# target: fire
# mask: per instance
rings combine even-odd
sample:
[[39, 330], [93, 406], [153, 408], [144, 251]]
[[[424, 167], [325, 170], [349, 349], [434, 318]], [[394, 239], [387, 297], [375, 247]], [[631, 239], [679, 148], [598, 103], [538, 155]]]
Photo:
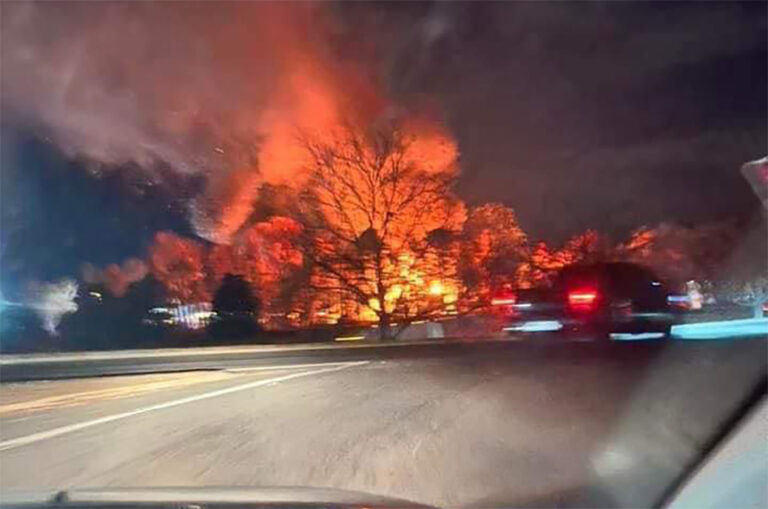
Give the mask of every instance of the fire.
[[188, 202], [190, 223], [200, 237], [218, 243], [229, 243], [241, 228], [246, 227], [261, 183], [302, 185], [301, 172], [308, 160], [298, 140], [301, 133], [324, 136], [347, 121], [364, 124], [386, 116], [395, 108], [382, 85], [372, 78], [381, 74], [376, 60], [342, 54], [338, 44], [340, 23], [345, 23], [327, 4], [310, 2], [245, 2], [182, 4], [105, 2], [62, 9], [49, 3], [10, 4], [2, 19], [2, 102], [41, 130], [68, 155], [89, 160], [88, 169], [98, 173], [117, 168], [136, 168], [147, 181], [158, 183], [168, 171], [195, 178], [198, 195], [180, 197]]
[[164, 285], [169, 298], [188, 304], [210, 302], [224, 277], [228, 274], [240, 276], [248, 282], [262, 301], [265, 314], [269, 315], [277, 310], [284, 311], [287, 304], [281, 301], [283, 286], [293, 278], [303, 265], [304, 260], [295, 243], [301, 232], [301, 226], [294, 220], [282, 217], [273, 217], [267, 221], [254, 224], [242, 231], [227, 244], [215, 244], [208, 247], [191, 239], [187, 239], [170, 232], [159, 232], [150, 248], [149, 263], [151, 274]]
[[210, 301], [212, 294], [206, 283], [206, 275], [204, 266], [205, 256], [205, 249], [202, 244], [193, 240], [184, 238], [170, 232], [160, 232], [155, 237], [154, 243], [150, 248], [149, 258], [152, 275], [164, 285], [170, 298], [177, 299], [183, 303], [192, 303]]
[[[387, 77], [362, 40], [359, 54], [340, 49], [341, 18], [325, 3], [236, 2], [220, 4], [202, 3], [182, 8], [173, 3], [103, 3], [62, 10], [44, 3], [13, 5], [3, 20], [3, 99], [43, 132], [67, 154], [87, 160], [94, 173], [123, 167], [156, 184], [172, 171], [182, 184], [172, 190], [185, 205], [196, 240], [170, 232], [157, 233], [144, 268], [163, 284], [169, 297], [187, 303], [210, 301], [225, 273], [239, 274], [253, 285], [270, 314], [279, 307], [298, 320], [316, 320], [319, 316], [369, 320], [373, 311], [419, 313], [436, 302], [454, 300], [458, 291], [455, 270], [447, 274], [423, 252], [428, 234], [436, 229], [460, 230], [466, 209], [449, 188], [458, 170], [458, 146], [438, 114], [400, 108], [388, 93]], [[338, 216], [323, 211], [331, 223], [349, 222], [348, 237], [363, 245], [385, 244], [388, 258], [377, 277], [369, 266], [359, 284], [374, 300], [352, 298], [337, 289], [305, 293], [288, 303], [282, 301], [290, 285], [328, 284], [328, 276], [303, 271], [309, 264], [298, 243], [306, 225], [279, 216], [267, 220], [253, 211], [266, 184], [288, 184], [296, 195], [318, 189], [311, 177], [313, 158], [305, 142], [311, 137], [319, 147], [330, 147], [349, 134], [365, 141], [364, 156], [375, 161], [378, 147], [370, 133], [396, 123], [402, 150], [388, 161], [408, 186], [373, 189], [360, 199], [374, 206], [371, 216], [361, 212], [352, 191], [341, 196]], [[89, 279], [103, 282], [115, 296], [125, 294], [139, 277], [139, 267], [112, 265], [103, 270], [91, 269]], [[343, 252], [331, 237], [315, 236], [316, 249], [338, 255]], [[382, 200], [390, 201], [398, 217], [383, 211]], [[426, 182], [434, 191], [410, 196]], [[364, 190], [365, 179], [352, 180], [354, 191]]]
[[438, 296], [442, 295], [444, 292], [444, 288], [442, 282], [438, 280], [434, 280], [430, 283], [429, 288], [429, 292], [431, 295]]

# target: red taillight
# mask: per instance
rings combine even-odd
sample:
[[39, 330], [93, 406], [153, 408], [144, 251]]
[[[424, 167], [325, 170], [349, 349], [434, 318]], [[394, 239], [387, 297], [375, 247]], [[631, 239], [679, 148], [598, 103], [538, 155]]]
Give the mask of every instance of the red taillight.
[[598, 292], [593, 289], [577, 289], [569, 292], [567, 296], [569, 308], [576, 311], [592, 311], [596, 306], [598, 298]]
[[491, 304], [494, 306], [509, 306], [513, 304], [517, 301], [517, 297], [515, 292], [508, 289], [502, 289], [497, 291], [492, 295]]

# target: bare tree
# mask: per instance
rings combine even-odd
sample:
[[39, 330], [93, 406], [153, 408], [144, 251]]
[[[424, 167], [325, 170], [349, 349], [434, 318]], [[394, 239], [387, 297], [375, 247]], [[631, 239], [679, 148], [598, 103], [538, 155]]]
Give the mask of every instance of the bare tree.
[[[419, 268], [420, 259], [428, 247], [427, 236], [433, 230], [457, 228], [463, 217], [463, 208], [452, 192], [454, 172], [450, 164], [443, 168], [428, 168], [423, 162], [426, 157], [416, 135], [407, 132], [396, 123], [366, 129], [357, 129], [349, 125], [327, 139], [304, 136], [303, 141], [310, 158], [308, 186], [301, 196], [300, 207], [307, 234], [304, 244], [306, 254], [316, 269], [315, 287], [321, 290], [336, 291], [353, 299], [361, 306], [372, 311], [378, 321], [380, 338], [390, 338], [393, 319], [404, 324], [437, 311], [442, 303], [429, 302], [429, 275]], [[437, 294], [433, 285], [431, 294]]]

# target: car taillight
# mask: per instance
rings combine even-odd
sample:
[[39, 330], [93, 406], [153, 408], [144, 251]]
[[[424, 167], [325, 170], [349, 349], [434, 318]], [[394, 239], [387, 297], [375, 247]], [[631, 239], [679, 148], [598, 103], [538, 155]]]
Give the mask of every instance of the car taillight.
[[594, 289], [579, 289], [568, 292], [567, 297], [569, 308], [575, 311], [591, 311], [596, 307], [598, 299], [598, 292]]
[[517, 302], [517, 296], [515, 292], [508, 289], [500, 289], [495, 292], [492, 296], [491, 303], [494, 306], [509, 306]]

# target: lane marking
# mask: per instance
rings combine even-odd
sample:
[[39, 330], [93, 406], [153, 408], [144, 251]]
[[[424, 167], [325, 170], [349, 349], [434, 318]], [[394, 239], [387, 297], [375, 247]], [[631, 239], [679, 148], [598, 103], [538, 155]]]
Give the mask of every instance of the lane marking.
[[[325, 367], [345, 365], [349, 365], [351, 361], [342, 361], [338, 362], [321, 362], [315, 363], [293, 364], [273, 365], [263, 366], [243, 367], [223, 368], [222, 372], [233, 373], [267, 371], [294, 369], [302, 369], [320, 367]], [[369, 361], [359, 361], [362, 362], [371, 362]]]
[[455, 343], [444, 339], [409, 341], [386, 343], [357, 343], [353, 342], [331, 343], [319, 345], [289, 345], [267, 346], [231, 347], [204, 347], [192, 349], [127, 350], [115, 352], [84, 352], [73, 354], [14, 354], [0, 355], [0, 366], [11, 365], [27, 365], [52, 363], [83, 362], [101, 360], [119, 360], [150, 358], [183, 357], [201, 357], [230, 354], [266, 353], [283, 352], [296, 352], [326, 350], [366, 349], [375, 348], [390, 348], [436, 344]]
[[140, 408], [133, 410], [48, 430], [21, 437], [0, 442], [0, 452], [52, 438], [91, 427], [158, 410], [170, 408], [182, 405], [267, 385], [303, 377], [338, 371], [352, 367], [367, 364], [371, 361], [359, 361], [346, 363], [342, 365], [270, 378], [179, 399]]
[[145, 381], [133, 384], [73, 393], [67, 393], [0, 405], [0, 417], [8, 414], [43, 410], [68, 406], [74, 406], [92, 401], [98, 401], [140, 395], [150, 392], [172, 388], [183, 387], [198, 384], [224, 380], [233, 378], [225, 371], [215, 371], [213, 372], [203, 372], [193, 377], [187, 376], [181, 379], [167, 380]]

